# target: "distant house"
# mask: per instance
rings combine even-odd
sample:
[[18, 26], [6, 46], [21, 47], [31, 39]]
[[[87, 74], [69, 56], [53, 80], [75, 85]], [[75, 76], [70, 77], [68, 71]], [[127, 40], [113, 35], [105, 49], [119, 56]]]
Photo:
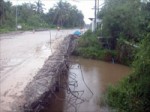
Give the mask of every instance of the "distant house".
[[97, 18], [96, 21], [96, 26], [95, 23], [95, 18], [89, 18], [91, 21], [90, 30], [91, 28], [92, 32], [94, 31], [97, 25], [100, 25], [101, 29], [102, 27], [102, 23], [101, 25], [102, 22], [103, 21]]
[[92, 31], [92, 33], [95, 29], [95, 21], [94, 23], [95, 18], [89, 18], [91, 21], [90, 28]]

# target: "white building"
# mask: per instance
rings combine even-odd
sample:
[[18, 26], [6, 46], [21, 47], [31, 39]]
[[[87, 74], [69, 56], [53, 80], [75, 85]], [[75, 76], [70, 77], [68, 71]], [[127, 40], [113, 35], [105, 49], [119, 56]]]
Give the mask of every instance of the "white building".
[[96, 26], [95, 23], [95, 18], [89, 18], [91, 21], [90, 29], [93, 31], [91, 32], [95, 31], [95, 30], [98, 24], [99, 25], [101, 26], [102, 29], [102, 25], [99, 24], [101, 24], [102, 20], [101, 20], [97, 18], [96, 21]]

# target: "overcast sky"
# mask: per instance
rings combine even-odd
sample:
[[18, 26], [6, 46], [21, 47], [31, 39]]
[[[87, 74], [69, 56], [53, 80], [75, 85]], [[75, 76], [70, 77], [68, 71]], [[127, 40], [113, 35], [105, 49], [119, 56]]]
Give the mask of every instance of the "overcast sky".
[[[79, 10], [81, 10], [84, 16], [84, 21], [88, 24], [91, 22], [88, 18], [94, 17], [94, 10], [91, 8], [93, 8], [95, 4], [94, 1], [96, 0], [64, 0], [62, 1], [66, 1], [72, 4], [72, 5], [76, 5]], [[53, 8], [53, 5], [57, 3], [59, 0], [41, 0], [44, 5], [46, 5], [43, 7], [47, 10], [44, 11], [47, 12], [52, 6]], [[4, 0], [6, 1], [10, 1], [14, 4], [13, 5], [25, 3], [34, 3], [35, 1], [39, 1], [37, 0]], [[100, 4], [102, 4], [104, 1], [105, 0], [100, 0]]]

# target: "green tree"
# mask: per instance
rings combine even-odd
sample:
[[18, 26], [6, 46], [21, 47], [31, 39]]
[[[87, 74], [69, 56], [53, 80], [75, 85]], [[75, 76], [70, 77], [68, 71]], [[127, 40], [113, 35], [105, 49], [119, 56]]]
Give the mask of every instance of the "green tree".
[[14, 14], [13, 11], [14, 13], [14, 8], [12, 6], [11, 2], [7, 1], [9, 2], [5, 2], [2, 0], [0, 2], [0, 25], [3, 26], [10, 26], [8, 25], [13, 26], [14, 24]]
[[43, 9], [44, 4], [40, 1], [42, 0], [37, 0], [39, 1], [35, 2], [35, 7], [36, 11], [38, 14], [42, 14], [44, 11], [44, 7]]
[[51, 24], [57, 25], [65, 27], [72, 27], [83, 26], [84, 24], [83, 18], [84, 18], [83, 14], [78, 10], [77, 9], [75, 6], [73, 6], [70, 4], [69, 3], [60, 1], [60, 2], [57, 3], [54, 7], [50, 9], [47, 15], [48, 19], [49, 18], [48, 20], [50, 23]]
[[99, 15], [102, 20], [103, 26], [103, 31], [102, 31], [104, 36], [108, 37], [119, 38], [121, 36], [126, 37], [126, 39], [135, 39], [139, 38], [139, 33], [140, 11], [140, 0], [109, 0], [105, 0], [105, 4], [101, 11]]
[[24, 31], [25, 30], [29, 30], [39, 28], [45, 28], [60, 25], [58, 26], [68, 27], [72, 27], [83, 26], [84, 24], [83, 18], [84, 18], [82, 13], [74, 6], [70, 6], [72, 5], [66, 2], [58, 2], [54, 7], [50, 9], [48, 13], [44, 13], [44, 6], [41, 0], [36, 0], [38, 1], [33, 4], [29, 3], [24, 3], [20, 5], [15, 6], [15, 5], [13, 6], [11, 2], [7, 2], [3, 0], [0, 0], [0, 32], [4, 32], [8, 31], [13, 30], [16, 28], [16, 8], [17, 10], [17, 14], [18, 24], [22, 25]]
[[140, 33], [144, 35], [144, 36], [147, 35], [148, 32], [150, 32], [150, 2], [144, 2], [146, 3], [142, 3], [141, 6], [141, 16], [140, 27], [140, 31], [141, 29]]

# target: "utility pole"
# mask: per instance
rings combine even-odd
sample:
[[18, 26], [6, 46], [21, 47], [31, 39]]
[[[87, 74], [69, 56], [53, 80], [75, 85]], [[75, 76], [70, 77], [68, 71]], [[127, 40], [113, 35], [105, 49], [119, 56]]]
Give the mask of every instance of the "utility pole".
[[95, 13], [94, 26], [94, 30], [96, 30], [97, 24], [96, 26], [97, 22], [97, 10], [96, 12], [97, 8], [97, 0], [95, 0]]
[[98, 13], [99, 11], [99, 0], [98, 1]]
[[18, 9], [17, 4], [18, 0], [16, 2], [16, 30], [17, 32], [17, 28], [18, 24], [17, 26], [18, 22], [17, 24], [18, 21], [18, 17], [17, 19], [18, 13]]

